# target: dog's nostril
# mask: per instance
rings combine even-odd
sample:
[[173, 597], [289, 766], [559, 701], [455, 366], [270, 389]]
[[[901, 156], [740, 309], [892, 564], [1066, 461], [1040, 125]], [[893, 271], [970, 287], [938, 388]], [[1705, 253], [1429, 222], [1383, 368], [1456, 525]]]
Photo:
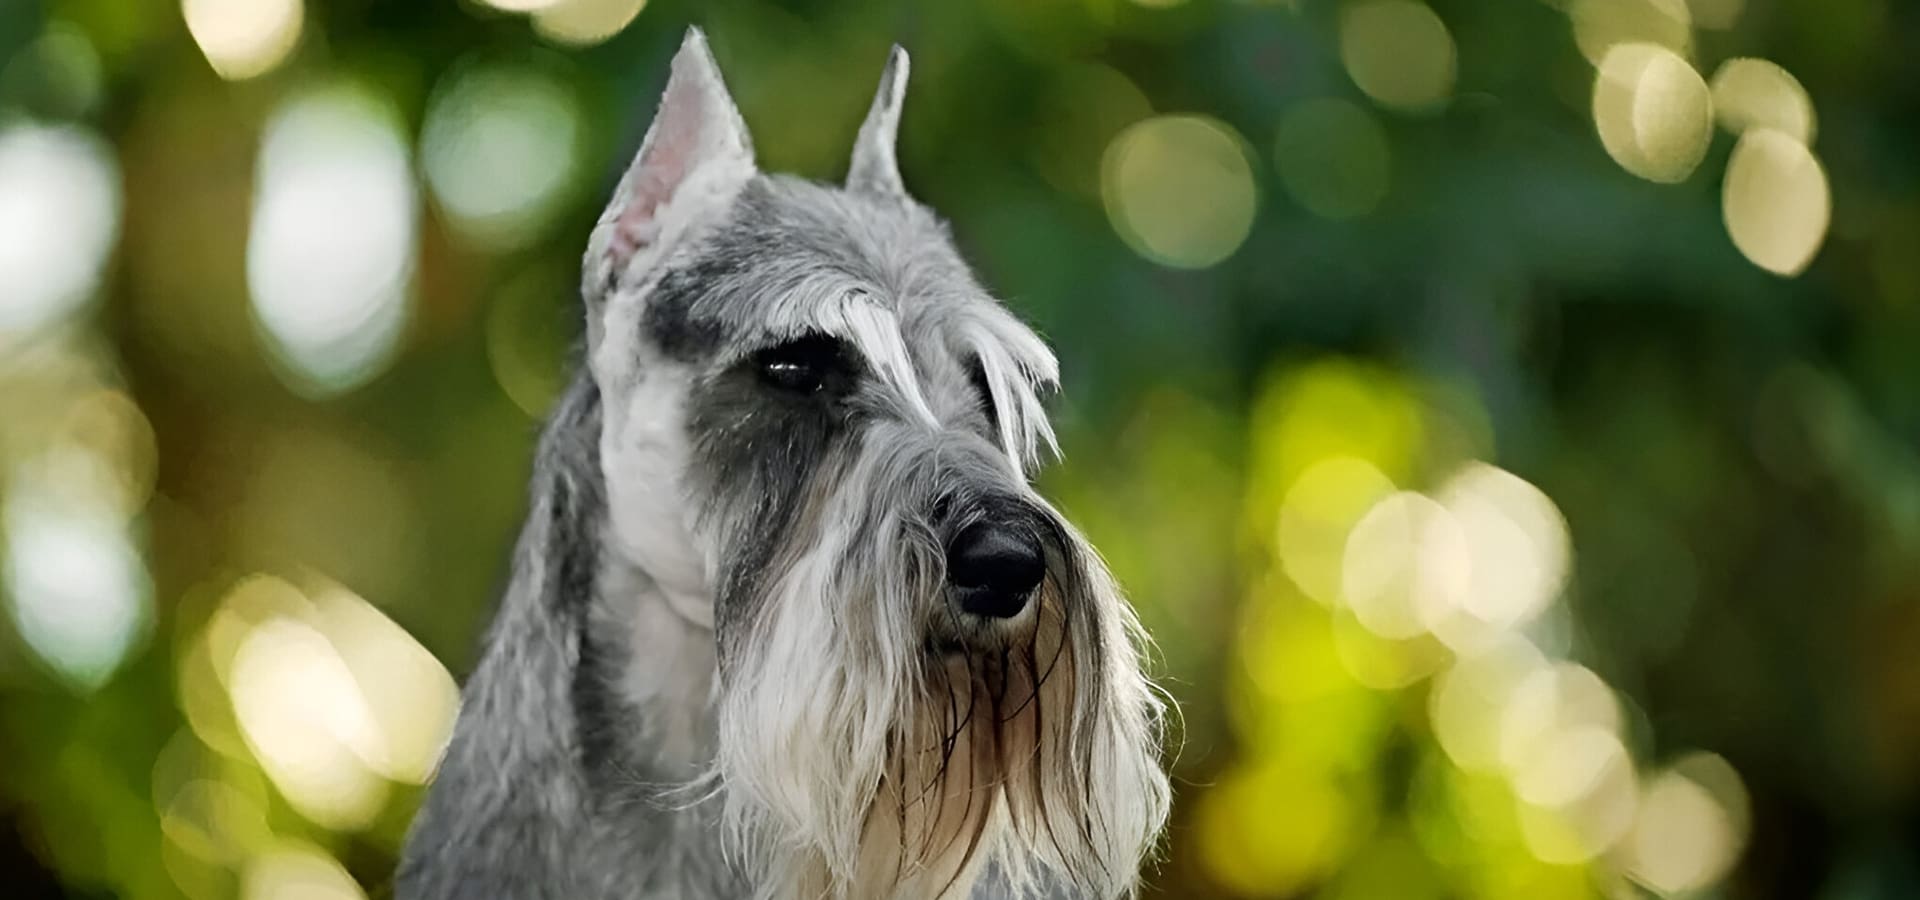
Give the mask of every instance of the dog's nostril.
[[960, 604], [970, 614], [1010, 619], [1025, 607], [1028, 596], [1044, 579], [1045, 565], [1040, 546], [1032, 534], [1021, 528], [982, 523], [969, 527], [956, 536], [948, 549], [948, 580], [960, 590]]

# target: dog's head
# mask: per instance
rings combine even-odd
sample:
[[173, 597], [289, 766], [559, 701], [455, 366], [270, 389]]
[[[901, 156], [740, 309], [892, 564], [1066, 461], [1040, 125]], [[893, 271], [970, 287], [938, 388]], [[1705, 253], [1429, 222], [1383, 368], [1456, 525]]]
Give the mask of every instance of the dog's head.
[[1141, 671], [1139, 626], [1091, 548], [1030, 486], [1029, 474], [1054, 441], [1040, 397], [1056, 384], [1056, 362], [1045, 344], [976, 283], [938, 218], [907, 195], [893, 159], [908, 57], [894, 50], [840, 188], [757, 172], [749, 135], [697, 30], [676, 54], [659, 113], [592, 239], [585, 266], [590, 368], [603, 396], [602, 462], [608, 486], [611, 540], [685, 618], [713, 627], [718, 650], [717, 741], [710, 775], [732, 847], [762, 883], [812, 896], [932, 896], [965, 887], [990, 860], [1018, 886], [1051, 880], [1099, 897], [1126, 893], [1167, 814], [1168, 786], [1157, 760], [1161, 705]]

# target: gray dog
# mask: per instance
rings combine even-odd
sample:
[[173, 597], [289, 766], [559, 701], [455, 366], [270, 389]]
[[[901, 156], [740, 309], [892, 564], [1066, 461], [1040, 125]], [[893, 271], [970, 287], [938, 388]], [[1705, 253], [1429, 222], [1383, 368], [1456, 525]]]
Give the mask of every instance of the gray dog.
[[893, 148], [909, 66], [894, 50], [840, 188], [757, 172], [747, 131], [699, 31], [688, 33], [643, 146], [592, 236], [584, 267], [588, 359], [544, 432], [511, 582], [464, 696], [456, 732], [407, 845], [396, 888], [401, 899], [920, 898], [1058, 892], [1100, 899], [1130, 894], [1167, 815], [1170, 789], [1158, 761], [1163, 704], [1141, 670], [1143, 634], [1095, 552], [1030, 486], [1029, 473], [1054, 446], [1041, 395], [1054, 387], [1058, 367], [1047, 346], [976, 283], [938, 218], [904, 192]]

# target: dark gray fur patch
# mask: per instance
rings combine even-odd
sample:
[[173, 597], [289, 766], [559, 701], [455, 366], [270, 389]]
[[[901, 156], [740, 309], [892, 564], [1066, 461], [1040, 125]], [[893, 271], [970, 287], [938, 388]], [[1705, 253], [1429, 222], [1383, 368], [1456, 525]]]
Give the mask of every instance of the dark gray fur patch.
[[[833, 468], [828, 457], [843, 450], [861, 414], [841, 397], [784, 397], [760, 383], [753, 372], [735, 368], [722, 370], [703, 379], [692, 389], [688, 406], [688, 436], [698, 463], [692, 492], [707, 499], [701, 514], [722, 536], [720, 583], [716, 588], [716, 626], [722, 635], [733, 633], [737, 624], [751, 617], [777, 553], [795, 531], [802, 501], [823, 468]], [[723, 640], [721, 664], [724, 673], [729, 644]]]

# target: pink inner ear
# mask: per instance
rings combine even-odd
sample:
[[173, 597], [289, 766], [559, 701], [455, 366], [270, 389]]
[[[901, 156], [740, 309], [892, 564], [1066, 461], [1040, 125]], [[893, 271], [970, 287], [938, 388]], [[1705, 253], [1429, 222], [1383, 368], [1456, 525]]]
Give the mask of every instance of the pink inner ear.
[[690, 173], [699, 153], [705, 116], [704, 104], [696, 89], [671, 83], [661, 104], [661, 109], [628, 185], [629, 196], [619, 218], [613, 242], [613, 252], [622, 260], [657, 241], [661, 230], [657, 214], [659, 207], [671, 199]]

